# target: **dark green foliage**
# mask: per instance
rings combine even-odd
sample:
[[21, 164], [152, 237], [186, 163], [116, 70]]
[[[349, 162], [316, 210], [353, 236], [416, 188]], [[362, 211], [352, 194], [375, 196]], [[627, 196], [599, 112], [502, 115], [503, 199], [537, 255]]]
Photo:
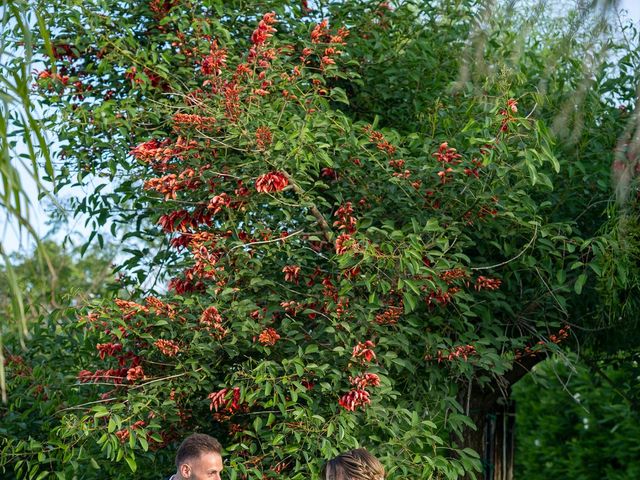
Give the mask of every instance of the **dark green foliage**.
[[533, 480], [553, 478], [578, 478], [588, 480], [599, 480], [603, 478], [618, 480], [637, 478], [640, 474], [640, 460], [638, 442], [640, 434], [640, 371], [637, 354], [625, 357], [593, 362], [590, 366], [572, 356], [561, 359], [555, 357], [535, 367], [534, 372], [515, 386], [514, 395], [517, 406], [517, 445], [515, 478], [524, 478]]
[[[601, 44], [599, 18], [575, 16], [535, 23], [542, 11], [519, 17], [508, 7], [485, 11], [482, 1], [405, 2], [392, 8], [373, 1], [333, 2], [311, 13], [279, 2], [148, 2], [66, 2], [50, 12], [59, 58], [37, 81], [37, 94], [57, 114], [49, 120], [65, 145], [58, 159], [60, 186], [98, 184], [87, 196], [69, 200], [77, 213], [88, 214], [94, 228], [113, 220], [113, 233], [129, 243], [131, 257], [118, 267], [131, 284], [143, 282], [153, 265], [174, 282], [155, 299], [137, 288], [132, 295], [139, 303], [100, 301], [86, 316], [63, 323], [59, 332], [70, 354], [51, 380], [67, 385], [68, 409], [57, 409], [40, 440], [53, 452], [47, 462], [38, 458], [40, 444], [5, 444], [3, 464], [49, 474], [98, 478], [137, 469], [139, 478], [158, 477], [152, 466], [169, 469], [172, 449], [180, 438], [194, 429], [217, 434], [229, 450], [231, 478], [247, 475], [298, 479], [315, 475], [323, 458], [362, 443], [373, 445], [394, 478], [457, 478], [478, 468], [470, 420], [479, 398], [489, 407], [534, 364], [575, 339], [598, 353], [604, 335], [593, 335], [594, 325], [634, 344], [637, 325], [630, 322], [638, 296], [636, 186], [632, 177], [616, 180], [627, 201], [616, 204], [610, 174], [616, 143], [631, 123], [617, 102], [632, 110], [629, 82], [635, 79], [632, 66], [614, 71], [603, 56], [588, 64], [578, 60]], [[247, 58], [248, 40], [260, 17], [272, 8], [277, 12], [276, 55], [265, 66], [248, 65], [250, 74], [238, 80], [233, 70]], [[345, 411], [344, 395], [364, 369], [382, 379], [365, 410]], [[347, 24], [350, 39], [330, 55], [308, 38], [317, 21], [329, 15], [332, 32]], [[227, 68], [203, 74], [204, 58], [221, 47], [227, 49]], [[182, 209], [189, 216], [212, 211], [206, 219], [180, 228], [166, 219]], [[352, 348], [368, 340], [376, 344], [376, 358], [360, 364]], [[220, 85], [242, 86], [237, 102], [221, 93]], [[175, 119], [176, 112], [210, 118], [186, 125]], [[614, 45], [635, 66], [635, 45]], [[274, 137], [260, 144], [256, 133], [263, 127]], [[258, 188], [270, 174], [281, 186]], [[197, 180], [173, 189], [179, 175]], [[308, 64], [299, 62], [305, 47], [313, 50]], [[337, 62], [319, 66], [325, 53]], [[217, 408], [209, 396], [222, 391]], [[188, 150], [171, 150], [191, 141]]]

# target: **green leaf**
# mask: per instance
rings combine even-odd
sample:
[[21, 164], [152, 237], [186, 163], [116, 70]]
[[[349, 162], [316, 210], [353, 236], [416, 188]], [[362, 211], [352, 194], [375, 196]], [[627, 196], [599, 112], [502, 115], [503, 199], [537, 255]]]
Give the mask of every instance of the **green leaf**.
[[136, 463], [135, 458], [132, 454], [131, 456], [128, 456], [124, 457], [129, 467], [132, 472], [136, 472], [137, 468], [137, 464]]
[[574, 290], [579, 296], [582, 292], [583, 286], [584, 286], [587, 280], [587, 276], [584, 272], [578, 276], [578, 277], [574, 285]]

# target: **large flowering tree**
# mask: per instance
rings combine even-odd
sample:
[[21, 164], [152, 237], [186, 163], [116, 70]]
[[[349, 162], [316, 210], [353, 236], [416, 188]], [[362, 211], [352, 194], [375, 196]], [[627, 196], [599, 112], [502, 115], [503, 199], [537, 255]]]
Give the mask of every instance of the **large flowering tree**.
[[[170, 246], [167, 289], [97, 304], [64, 330], [78, 357], [77, 371], [71, 372], [74, 396], [49, 436], [5, 447], [5, 455], [21, 475], [29, 469], [70, 477], [81, 468], [86, 479], [135, 469], [142, 478], [156, 478], [158, 464], [170, 471], [174, 444], [193, 429], [217, 435], [227, 449], [230, 478], [307, 478], [317, 473], [323, 460], [345, 449], [364, 444], [383, 460], [392, 478], [454, 478], [478, 470], [484, 419], [528, 369], [569, 337], [571, 294], [582, 291], [592, 248], [574, 233], [572, 220], [557, 216], [550, 198], [559, 167], [546, 126], [535, 117], [537, 95], [514, 90], [508, 81], [487, 82], [484, 94], [445, 93], [420, 129], [409, 133], [378, 125], [379, 121], [351, 101], [370, 59], [358, 49], [388, 32], [390, 11], [376, 4], [350, 29], [326, 21], [294, 23], [289, 8], [222, 29], [218, 23], [239, 17], [189, 17], [177, 2], [152, 2], [123, 17], [142, 29], [136, 45], [129, 37], [106, 40], [102, 49], [61, 42], [56, 48], [60, 68], [41, 71], [36, 84], [54, 105], [66, 105], [76, 133], [66, 154], [86, 173], [112, 174], [115, 190], [83, 199], [77, 207], [103, 223], [113, 205], [135, 207], [119, 217], [120, 222], [138, 220]], [[141, 249], [126, 266], [139, 268]], [[45, 443], [46, 460], [36, 457]], [[33, 461], [14, 460], [32, 454]]]

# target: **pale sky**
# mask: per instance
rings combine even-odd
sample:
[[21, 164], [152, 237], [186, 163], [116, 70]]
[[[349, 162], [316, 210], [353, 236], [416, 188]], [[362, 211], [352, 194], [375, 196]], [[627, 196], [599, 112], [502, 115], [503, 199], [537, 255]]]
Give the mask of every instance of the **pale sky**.
[[620, 4], [620, 8], [628, 11], [631, 18], [637, 23], [640, 19], [640, 0], [621, 0]]
[[[0, 211], [0, 240], [5, 252], [14, 252], [20, 249], [28, 248], [33, 243], [29, 241], [28, 235], [18, 232], [15, 226], [7, 223], [2, 211]], [[30, 211], [30, 219], [35, 229], [40, 235], [44, 235], [47, 231], [46, 222], [46, 215], [38, 204], [34, 182], [26, 176], [22, 176], [23, 185], [31, 198], [32, 204]], [[637, 24], [640, 20], [640, 0], [620, 0], [619, 7], [622, 10], [627, 10], [631, 19]], [[84, 222], [77, 219], [69, 218], [69, 231], [78, 233], [80, 237], [88, 235], [88, 230], [83, 226]], [[564, 0], [556, 0], [557, 4], [565, 3]]]

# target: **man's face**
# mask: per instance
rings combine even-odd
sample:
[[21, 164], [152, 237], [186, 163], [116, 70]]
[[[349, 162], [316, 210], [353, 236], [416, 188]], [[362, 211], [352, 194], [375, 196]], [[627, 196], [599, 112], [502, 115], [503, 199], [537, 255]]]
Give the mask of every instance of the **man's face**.
[[198, 457], [187, 461], [180, 466], [181, 475], [184, 479], [195, 480], [220, 480], [223, 468], [223, 464], [221, 455], [213, 452], [202, 454]]

